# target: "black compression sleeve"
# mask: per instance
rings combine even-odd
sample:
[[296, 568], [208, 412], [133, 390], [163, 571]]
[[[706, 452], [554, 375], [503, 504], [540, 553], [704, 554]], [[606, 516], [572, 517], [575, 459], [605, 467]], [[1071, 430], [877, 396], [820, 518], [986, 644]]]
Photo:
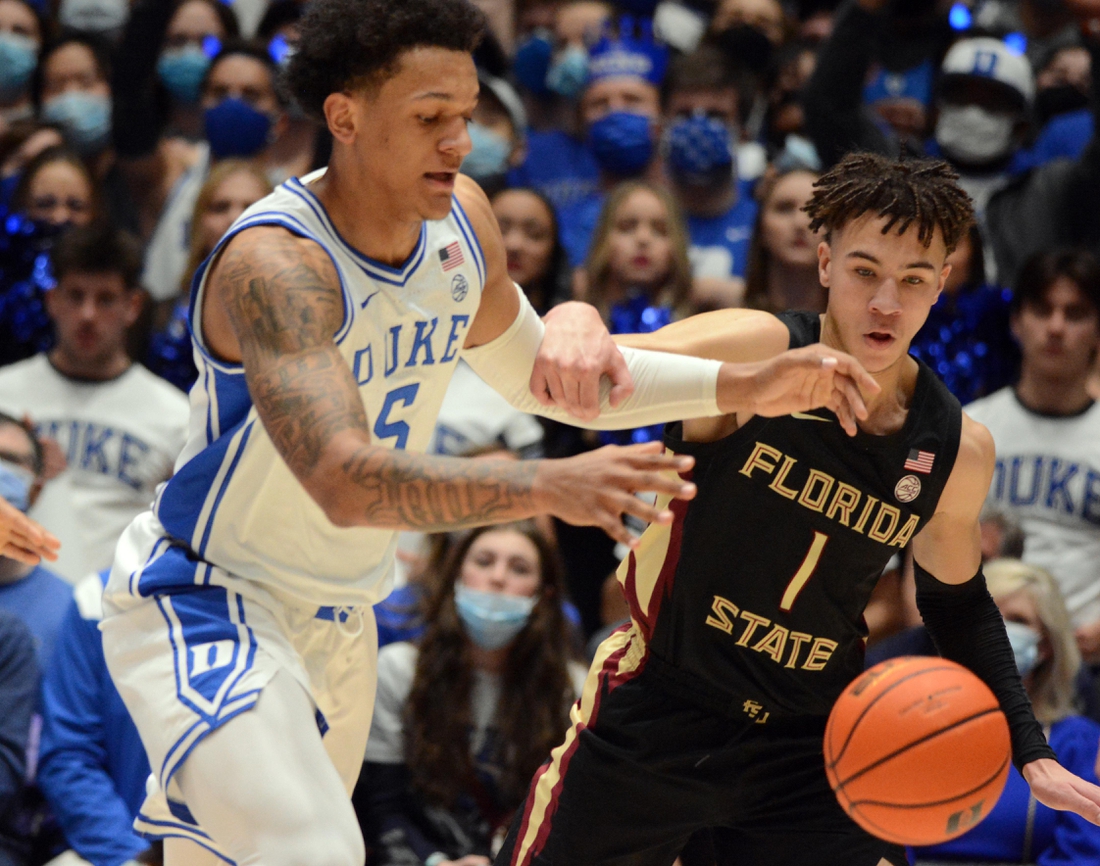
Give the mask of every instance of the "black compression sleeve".
[[981, 570], [967, 583], [956, 585], [944, 584], [914, 561], [917, 605], [940, 655], [967, 667], [987, 684], [997, 698], [1008, 722], [1014, 762], [1018, 770], [1031, 761], [1041, 758], [1057, 758], [1047, 743], [1041, 726], [1035, 717], [1019, 676], [1002, 617], [988, 590]]

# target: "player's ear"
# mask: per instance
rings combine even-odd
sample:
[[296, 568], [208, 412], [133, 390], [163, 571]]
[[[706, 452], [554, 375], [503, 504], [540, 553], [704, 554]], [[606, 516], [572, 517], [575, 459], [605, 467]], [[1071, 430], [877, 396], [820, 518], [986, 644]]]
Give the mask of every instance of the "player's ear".
[[944, 289], [948, 278], [952, 270], [953, 266], [945, 263], [944, 267], [942, 269], [940, 274], [936, 296], [936, 300], [937, 302]]
[[323, 109], [328, 128], [334, 139], [346, 145], [353, 142], [356, 130], [354, 106], [350, 95], [345, 93], [332, 93], [324, 100]]
[[831, 248], [828, 242], [824, 240], [820, 242], [817, 250], [819, 263], [819, 280], [822, 286], [828, 288], [829, 286], [829, 267], [831, 263]]

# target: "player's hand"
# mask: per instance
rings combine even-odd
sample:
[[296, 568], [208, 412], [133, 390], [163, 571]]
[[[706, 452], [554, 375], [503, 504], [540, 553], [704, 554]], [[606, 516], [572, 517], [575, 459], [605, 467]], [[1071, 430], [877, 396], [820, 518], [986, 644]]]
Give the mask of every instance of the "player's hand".
[[534, 366], [530, 382], [532, 394], [545, 406], [557, 406], [578, 419], [590, 421], [598, 417], [600, 410], [599, 392], [601, 378], [606, 375], [611, 380], [610, 405], [616, 407], [633, 392], [633, 381], [624, 359], [595, 308], [581, 302], [567, 302], [554, 307], [544, 318], [546, 329]]
[[609, 446], [571, 458], [541, 461], [535, 479], [536, 496], [547, 511], [572, 524], [600, 526], [616, 541], [634, 548], [638, 543], [622, 523], [622, 515], [629, 513], [648, 523], [670, 523], [674, 517], [669, 509], [660, 509], [636, 497], [637, 492], [653, 492], [690, 500], [696, 493], [695, 485], [684, 481], [676, 474], [690, 469], [695, 462], [690, 456], [665, 454], [661, 442], [630, 446]]
[[851, 356], [819, 344], [783, 353], [767, 361], [752, 365], [742, 365], [750, 370], [749, 412], [767, 417], [775, 417], [824, 407], [834, 412], [847, 433], [854, 436], [857, 431], [857, 421], [869, 417], [865, 401], [879, 393], [880, 387], [867, 371]]
[[437, 866], [491, 866], [491, 861], [486, 857], [478, 855], [468, 855], [457, 860], [452, 861], [448, 860], [442, 861]]
[[60, 546], [59, 540], [13, 506], [0, 498], [0, 555], [31, 565], [37, 565], [43, 558], [52, 561], [57, 560], [57, 551]]
[[1100, 825], [1100, 788], [1076, 776], [1051, 759], [1039, 759], [1024, 765], [1022, 773], [1037, 801], [1053, 809], [1074, 812], [1094, 824]]

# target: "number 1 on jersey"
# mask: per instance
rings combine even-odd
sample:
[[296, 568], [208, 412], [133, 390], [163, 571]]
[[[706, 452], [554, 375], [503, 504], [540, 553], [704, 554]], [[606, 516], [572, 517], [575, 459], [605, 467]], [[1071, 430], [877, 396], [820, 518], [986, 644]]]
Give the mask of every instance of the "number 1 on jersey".
[[780, 603], [780, 611], [789, 612], [798, 596], [811, 577], [817, 566], [829, 536], [814, 530], [814, 539], [801, 565], [787, 586]]

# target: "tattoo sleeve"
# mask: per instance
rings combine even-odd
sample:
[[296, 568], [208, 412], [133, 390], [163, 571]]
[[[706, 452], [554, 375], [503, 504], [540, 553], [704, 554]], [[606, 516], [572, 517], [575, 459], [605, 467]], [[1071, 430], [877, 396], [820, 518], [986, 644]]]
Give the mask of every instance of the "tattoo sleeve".
[[339, 524], [441, 531], [529, 516], [536, 512], [533, 490], [535, 463], [434, 457], [394, 450], [371, 444], [367, 415], [354, 378], [333, 339], [342, 322], [343, 306], [339, 278], [328, 255], [317, 245], [277, 229], [245, 231], [228, 245], [212, 276], [212, 290], [220, 298], [240, 345], [249, 391], [265, 429], [282, 458], [306, 489]]

